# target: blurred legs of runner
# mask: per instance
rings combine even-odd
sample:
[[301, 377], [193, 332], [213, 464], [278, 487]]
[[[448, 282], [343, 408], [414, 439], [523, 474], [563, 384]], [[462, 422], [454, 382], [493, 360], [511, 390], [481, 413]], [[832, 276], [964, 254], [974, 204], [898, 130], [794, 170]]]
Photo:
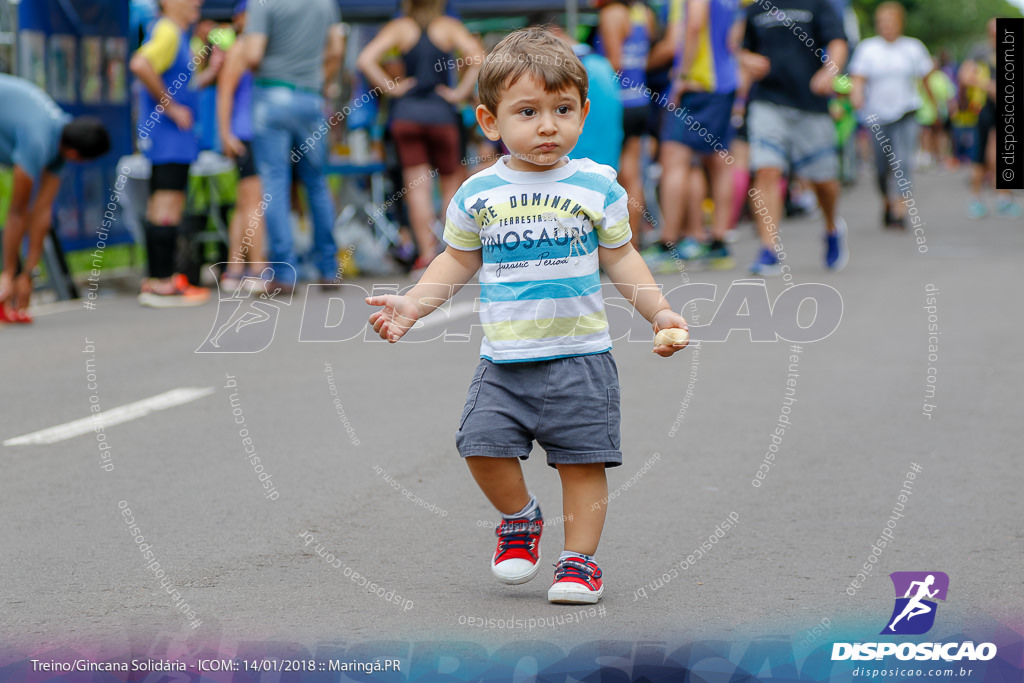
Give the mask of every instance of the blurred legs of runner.
[[[422, 263], [429, 263], [437, 251], [438, 239], [433, 229], [437, 216], [434, 208], [432, 170], [429, 164], [421, 164], [403, 169], [403, 180], [406, 190], [405, 199], [409, 215], [409, 221], [419, 248]], [[442, 205], [447, 208], [447, 202]]]
[[[305, 187], [313, 221], [314, 243], [314, 263], [324, 278], [333, 279], [337, 270], [336, 249], [332, 235], [333, 205], [323, 172], [328, 141], [314, 136], [323, 119], [321, 95], [281, 86], [255, 88], [253, 100], [253, 147], [267, 200], [266, 221], [269, 260], [297, 266], [290, 217], [290, 201], [291, 163], [296, 163], [298, 175]], [[291, 270], [287, 269], [275, 274], [281, 285], [293, 286]]]
[[632, 245], [639, 251], [641, 247], [641, 239], [644, 223], [644, 204], [643, 179], [641, 165], [641, 146], [646, 138], [634, 136], [625, 141], [620, 158], [619, 182], [626, 191], [628, 198], [628, 206], [629, 222], [632, 232]]
[[660, 146], [661, 177], [660, 182], [660, 199], [662, 218], [660, 241], [665, 244], [674, 244], [680, 240], [682, 231], [687, 197], [688, 181], [692, 152], [690, 148], [678, 142], [663, 139]]
[[[903, 197], [904, 193], [913, 191], [913, 176], [919, 128], [912, 112], [895, 121], [881, 126], [879, 131], [871, 137], [875, 140], [875, 159], [877, 184], [885, 204], [886, 225], [905, 229], [904, 218], [906, 201]], [[882, 149], [884, 144], [891, 145], [892, 160]], [[900, 177], [896, 178], [899, 170]]]
[[240, 180], [237, 189], [236, 209], [229, 226], [229, 241], [230, 245], [229, 260], [223, 276], [232, 281], [237, 280], [244, 276], [247, 263], [260, 263], [266, 261], [263, 218], [260, 204], [262, 197], [262, 186], [258, 176], [250, 176]]

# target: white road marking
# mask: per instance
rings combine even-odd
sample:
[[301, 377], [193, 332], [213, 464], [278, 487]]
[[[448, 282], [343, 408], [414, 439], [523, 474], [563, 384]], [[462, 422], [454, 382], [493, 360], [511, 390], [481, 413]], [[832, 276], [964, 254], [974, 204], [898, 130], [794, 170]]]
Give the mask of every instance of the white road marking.
[[58, 301], [31, 306], [28, 312], [32, 317], [37, 318], [57, 314], [65, 313], [83, 309], [82, 300], [76, 299], [65, 301]]
[[100, 425], [103, 429], [146, 416], [152, 413], [194, 401], [214, 393], [214, 387], [182, 387], [145, 399], [114, 408], [83, 418], [42, 430], [5, 440], [3, 446], [52, 444], [94, 431], [96, 425]]

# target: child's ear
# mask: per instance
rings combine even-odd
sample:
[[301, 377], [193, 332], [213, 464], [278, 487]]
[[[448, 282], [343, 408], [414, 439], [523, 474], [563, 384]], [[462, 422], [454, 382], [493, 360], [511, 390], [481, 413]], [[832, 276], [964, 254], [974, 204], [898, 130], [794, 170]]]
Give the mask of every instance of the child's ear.
[[590, 107], [590, 100], [589, 98], [584, 101], [581, 112], [582, 114], [581, 123], [581, 127], [583, 126], [587, 117], [589, 113]]
[[495, 115], [484, 105], [477, 105], [476, 112], [476, 118], [479, 125], [487, 138], [492, 141], [498, 141], [500, 138], [500, 133], [497, 128], [497, 123]]

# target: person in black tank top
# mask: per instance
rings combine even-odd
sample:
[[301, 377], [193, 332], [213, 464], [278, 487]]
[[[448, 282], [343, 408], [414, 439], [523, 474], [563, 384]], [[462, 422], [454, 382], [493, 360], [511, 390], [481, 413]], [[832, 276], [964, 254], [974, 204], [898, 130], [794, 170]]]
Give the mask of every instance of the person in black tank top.
[[[404, 187], [397, 190], [407, 203], [410, 221], [420, 254], [413, 269], [425, 268], [438, 252], [437, 217], [433, 202], [433, 176], [439, 174], [443, 206], [447, 206], [463, 178], [459, 149], [459, 121], [455, 104], [470, 99], [484, 55], [480, 45], [458, 20], [442, 15], [442, 0], [406, 0], [403, 4], [404, 16], [387, 23], [359, 55], [357, 66], [377, 92], [391, 98], [389, 130], [395, 141], [403, 171]], [[401, 52], [405, 75], [396, 83], [389, 80], [380, 63], [385, 54], [396, 49]], [[454, 76], [463, 65], [462, 79], [454, 86]]]
[[428, 33], [428, 27], [421, 27], [420, 37], [412, 49], [401, 56], [407, 78], [413, 79], [415, 83], [408, 93], [392, 102], [391, 113], [391, 121], [409, 121], [426, 124], [457, 124], [457, 119], [455, 106], [443, 98], [435, 89], [439, 86], [449, 86], [451, 75], [456, 69], [448, 67], [456, 63], [452, 53], [443, 51], [431, 42]]

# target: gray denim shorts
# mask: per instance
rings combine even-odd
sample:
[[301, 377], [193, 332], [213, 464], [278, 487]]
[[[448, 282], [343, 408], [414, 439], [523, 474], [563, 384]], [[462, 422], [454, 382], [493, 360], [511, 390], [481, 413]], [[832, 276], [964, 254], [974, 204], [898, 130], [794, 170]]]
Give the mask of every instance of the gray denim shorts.
[[620, 445], [620, 391], [616, 365], [610, 351], [596, 354], [532, 362], [495, 363], [483, 358], [475, 371], [456, 435], [456, 445], [461, 456], [516, 457], [527, 460], [534, 440], [546, 451], [548, 465], [600, 463], [612, 468], [622, 464]]
[[769, 167], [778, 168], [785, 172], [792, 166], [792, 170], [801, 177], [813, 182], [823, 182], [838, 179], [838, 162], [835, 125], [828, 113], [809, 112], [764, 101], [757, 101], [750, 104], [747, 118], [750, 147], [750, 165], [752, 170]]

